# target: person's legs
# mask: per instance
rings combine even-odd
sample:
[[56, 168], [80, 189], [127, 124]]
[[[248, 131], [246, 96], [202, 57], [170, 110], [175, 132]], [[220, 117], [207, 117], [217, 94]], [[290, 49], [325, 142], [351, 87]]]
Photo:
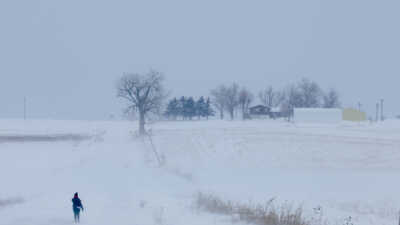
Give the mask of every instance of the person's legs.
[[75, 223], [79, 223], [80, 216], [79, 215], [79, 209], [74, 208], [73, 210], [74, 214], [74, 219]]

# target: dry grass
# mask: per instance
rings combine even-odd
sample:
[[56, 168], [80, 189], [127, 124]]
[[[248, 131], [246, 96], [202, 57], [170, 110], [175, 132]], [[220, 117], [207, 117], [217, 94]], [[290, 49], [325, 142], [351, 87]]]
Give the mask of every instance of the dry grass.
[[290, 204], [285, 204], [279, 207], [274, 206], [273, 199], [264, 204], [240, 203], [230, 201], [226, 201], [213, 195], [209, 194], [198, 193], [195, 202], [197, 208], [209, 212], [231, 216], [233, 220], [246, 222], [258, 225], [311, 225], [303, 216], [302, 207], [293, 208]]
[[1, 135], [0, 138], [0, 143], [10, 143], [37, 142], [48, 142], [67, 141], [82, 141], [87, 140], [91, 138], [92, 137], [88, 135], [74, 134], [60, 134], [56, 135]]
[[0, 209], [5, 207], [24, 203], [24, 200], [21, 198], [11, 198], [9, 199], [0, 199]]

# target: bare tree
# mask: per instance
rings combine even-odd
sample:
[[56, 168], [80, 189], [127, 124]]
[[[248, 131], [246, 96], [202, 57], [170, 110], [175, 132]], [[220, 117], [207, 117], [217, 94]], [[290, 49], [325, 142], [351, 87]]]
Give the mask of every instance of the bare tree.
[[281, 97], [280, 97], [282, 102], [281, 105], [281, 110], [284, 115], [289, 121], [293, 114], [293, 109], [296, 107], [302, 107], [302, 102], [303, 102], [301, 93], [296, 85], [290, 85], [280, 93]]
[[292, 85], [290, 86], [289, 86], [286, 93], [288, 105], [292, 108], [297, 107], [304, 107], [304, 98], [303, 93], [297, 86], [293, 85]]
[[328, 92], [328, 93], [325, 94], [323, 98], [323, 107], [326, 108], [335, 108], [340, 107], [339, 95], [337, 91], [335, 89], [331, 88]]
[[244, 87], [240, 90], [240, 91], [238, 95], [238, 101], [241, 108], [242, 113], [242, 117], [244, 121], [247, 117], [248, 119], [248, 112], [249, 106], [254, 99], [254, 97], [252, 93]]
[[221, 85], [216, 88], [210, 91], [210, 95], [212, 96], [212, 103], [217, 110], [218, 110], [220, 115], [220, 119], [223, 120], [224, 118], [224, 112], [226, 108], [226, 100], [225, 102], [226, 90], [227, 88], [223, 85]]
[[298, 89], [302, 97], [301, 102], [301, 104], [297, 104], [301, 107], [310, 108], [315, 107], [319, 107], [320, 105], [320, 101], [322, 94], [322, 93], [321, 89], [317, 83], [308, 79], [304, 78], [298, 83]]
[[125, 99], [130, 103], [126, 111], [137, 111], [139, 114], [139, 134], [145, 134], [145, 116], [150, 112], [159, 112], [162, 105], [163, 101], [167, 95], [165, 91], [163, 86], [164, 76], [159, 72], [151, 70], [147, 73], [143, 74], [134, 73], [124, 74], [120, 79], [117, 86], [117, 96], [121, 98]]
[[231, 120], [233, 120], [235, 116], [235, 111], [239, 105], [239, 86], [235, 83], [232, 84], [232, 85], [226, 88], [225, 98], [225, 102], [226, 108], [230, 115]]
[[285, 90], [281, 90], [283, 91], [276, 91], [275, 94], [274, 101], [274, 105], [272, 106], [277, 107], [282, 106], [282, 105], [284, 102], [286, 98], [286, 95]]
[[273, 88], [274, 87], [270, 86], [264, 89], [265, 90], [260, 91], [258, 96], [263, 105], [267, 106], [270, 108], [271, 108], [276, 105], [276, 93]]

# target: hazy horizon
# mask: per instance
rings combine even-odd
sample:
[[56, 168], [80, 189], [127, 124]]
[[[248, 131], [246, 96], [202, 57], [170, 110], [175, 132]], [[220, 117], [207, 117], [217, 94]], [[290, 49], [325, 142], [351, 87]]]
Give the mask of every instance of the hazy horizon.
[[23, 98], [27, 98], [28, 118], [76, 119], [108, 119], [111, 114], [120, 117], [124, 103], [116, 98], [115, 83], [124, 72], [145, 72], [152, 67], [166, 75], [166, 88], [172, 91], [171, 96], [207, 96], [210, 89], [220, 84], [239, 83], [256, 93], [269, 84], [280, 89], [304, 77], [314, 80], [325, 89], [332, 87], [339, 91], [343, 107], [357, 107], [358, 102], [362, 102], [362, 108], [374, 117], [375, 103], [381, 98], [385, 99], [385, 116], [400, 115], [400, 106], [396, 101], [400, 70], [400, 30], [396, 29], [400, 16], [398, 12], [400, 1], [370, 1], [366, 0], [344, 1], [309, 0], [305, 1], [216, 1], [206, 0], [193, 2], [183, 1], [76, 1], [31, 0], [27, 1], [0, 1], [0, 26], [2, 30], [0, 37], [0, 118], [21, 118], [23, 114]]

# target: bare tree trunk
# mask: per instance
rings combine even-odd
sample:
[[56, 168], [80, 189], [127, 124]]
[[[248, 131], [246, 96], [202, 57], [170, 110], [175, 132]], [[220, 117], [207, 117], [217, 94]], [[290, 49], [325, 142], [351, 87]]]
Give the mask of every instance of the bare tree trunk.
[[232, 121], [234, 118], [234, 109], [231, 110], [230, 108], [230, 116]]
[[242, 120], [245, 120], [246, 119], [246, 115], [244, 114], [246, 114], [245, 105], [242, 105]]
[[140, 114], [139, 123], [139, 134], [142, 135], [146, 134], [145, 129], [145, 113], [141, 111], [138, 113]]
[[220, 113], [220, 119], [223, 120], [224, 118], [224, 112], [221, 108]]

